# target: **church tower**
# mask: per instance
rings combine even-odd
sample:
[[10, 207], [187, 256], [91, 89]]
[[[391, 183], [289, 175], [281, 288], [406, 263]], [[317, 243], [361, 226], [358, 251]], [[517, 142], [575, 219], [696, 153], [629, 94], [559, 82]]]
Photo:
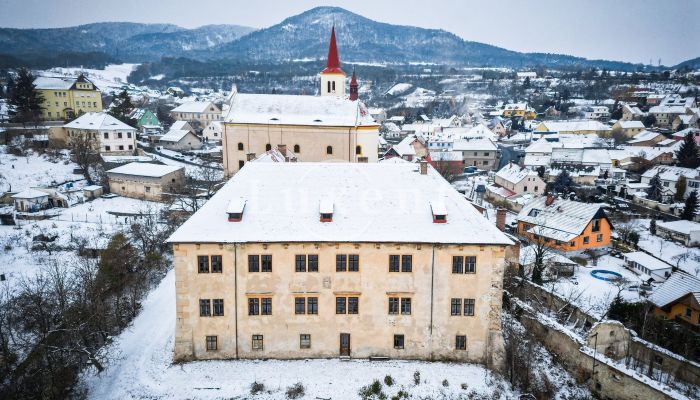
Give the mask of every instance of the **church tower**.
[[351, 78], [350, 87], [350, 92], [349, 99], [352, 101], [358, 100], [359, 96], [359, 91], [358, 84], [355, 71], [353, 67], [353, 73]]
[[333, 25], [331, 35], [326, 68], [320, 73], [321, 77], [321, 96], [335, 96], [343, 98], [345, 97], [345, 82], [346, 74], [341, 70], [335, 35], [335, 30]]

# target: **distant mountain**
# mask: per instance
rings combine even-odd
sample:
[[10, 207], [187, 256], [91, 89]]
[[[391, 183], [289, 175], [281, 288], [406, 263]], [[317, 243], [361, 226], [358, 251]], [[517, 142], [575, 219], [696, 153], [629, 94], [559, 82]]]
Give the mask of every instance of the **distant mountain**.
[[700, 57], [698, 57], [693, 59], [687, 60], [678, 64], [673, 67], [675, 69], [692, 69], [690, 70], [696, 69], [700, 69]]
[[182, 56], [190, 53], [194, 50], [201, 50], [234, 40], [254, 30], [253, 28], [231, 25], [210, 25], [188, 30], [172, 24], [148, 24], [121, 22], [106, 22], [63, 28], [31, 29], [0, 28], [0, 53], [20, 58], [26, 58], [49, 54], [85, 52], [98, 52], [125, 61], [136, 62], [159, 59], [163, 56]]
[[237, 40], [200, 53], [201, 58], [235, 58], [256, 61], [281, 61], [325, 57], [330, 29], [335, 23], [342, 60], [346, 62], [370, 62], [403, 63], [412, 62], [523, 68], [542, 65], [553, 67], [597, 67], [610, 69], [635, 70], [643, 66], [639, 64], [600, 60], [591, 60], [566, 55], [537, 53], [521, 53], [486, 44], [465, 40], [447, 31], [389, 24], [378, 22], [337, 7], [318, 7], [287, 19], [274, 26], [256, 31]]

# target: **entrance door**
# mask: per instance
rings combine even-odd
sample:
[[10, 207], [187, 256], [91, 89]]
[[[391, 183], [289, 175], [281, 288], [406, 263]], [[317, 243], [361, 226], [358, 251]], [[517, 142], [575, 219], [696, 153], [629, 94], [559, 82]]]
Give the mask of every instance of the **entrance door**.
[[350, 334], [345, 333], [341, 333], [340, 336], [340, 356], [350, 356]]

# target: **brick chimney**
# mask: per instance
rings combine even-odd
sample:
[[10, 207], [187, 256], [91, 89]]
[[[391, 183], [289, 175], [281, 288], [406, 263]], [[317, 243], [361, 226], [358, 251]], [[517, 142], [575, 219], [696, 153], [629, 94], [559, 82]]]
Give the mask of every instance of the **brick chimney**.
[[555, 199], [554, 195], [548, 193], [545, 202], [545, 206], [549, 206], [553, 204], [555, 200]]
[[506, 209], [504, 208], [498, 208], [496, 212], [496, 225], [499, 230], [504, 231], [505, 231], [506, 217]]
[[423, 175], [427, 175], [428, 167], [428, 162], [426, 161], [420, 161], [420, 174]]
[[254, 153], [247, 153], [246, 155], [246, 159], [247, 161], [251, 161], [255, 159], [256, 154]]

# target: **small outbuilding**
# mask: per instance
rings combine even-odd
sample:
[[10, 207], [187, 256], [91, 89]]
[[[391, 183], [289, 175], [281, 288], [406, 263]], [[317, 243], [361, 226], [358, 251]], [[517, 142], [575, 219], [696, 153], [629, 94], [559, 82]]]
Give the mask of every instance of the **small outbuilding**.
[[184, 167], [163, 165], [146, 163], [130, 163], [107, 171], [107, 175], [109, 179], [109, 188], [112, 193], [128, 197], [148, 200], [161, 201], [167, 194], [172, 193], [180, 187], [184, 186], [185, 180], [185, 172]]

